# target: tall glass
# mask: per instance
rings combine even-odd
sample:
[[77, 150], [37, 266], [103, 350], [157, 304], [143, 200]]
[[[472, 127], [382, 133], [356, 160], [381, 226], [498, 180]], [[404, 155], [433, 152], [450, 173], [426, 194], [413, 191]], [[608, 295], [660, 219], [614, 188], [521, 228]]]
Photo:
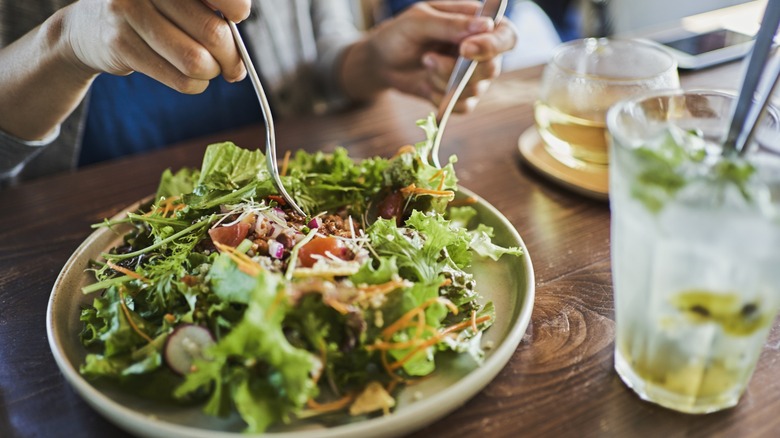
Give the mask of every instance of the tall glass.
[[[729, 123], [734, 96], [714, 91], [679, 91], [652, 95], [618, 103], [607, 116], [611, 141], [610, 184], [612, 265], [616, 319], [615, 367], [622, 380], [643, 399], [686, 413], [708, 413], [736, 405], [754, 370], [780, 303], [780, 156], [754, 143], [744, 156], [723, 155], [721, 142]], [[779, 145], [777, 117], [768, 117], [757, 139], [766, 146]]]
[[620, 100], [654, 90], [680, 88], [676, 60], [656, 44], [639, 40], [595, 38], [588, 38], [565, 43], [557, 47], [543, 73], [539, 97], [535, 105], [535, 119], [538, 131], [548, 152], [563, 163], [575, 168], [586, 166], [601, 166], [606, 171], [608, 156], [605, 114], [611, 105]]

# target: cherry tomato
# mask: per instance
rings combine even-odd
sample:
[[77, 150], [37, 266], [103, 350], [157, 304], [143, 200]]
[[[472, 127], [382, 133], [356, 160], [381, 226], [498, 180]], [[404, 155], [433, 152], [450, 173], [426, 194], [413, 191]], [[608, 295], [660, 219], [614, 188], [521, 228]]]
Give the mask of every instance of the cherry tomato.
[[250, 223], [240, 222], [230, 226], [220, 226], [209, 230], [208, 232], [213, 242], [236, 248], [246, 237], [251, 227]]
[[315, 237], [314, 239], [302, 246], [299, 250], [298, 255], [300, 263], [304, 267], [311, 267], [316, 263], [317, 259], [312, 256], [316, 255], [323, 256], [328, 252], [334, 256], [339, 258], [344, 259], [348, 256], [348, 249], [341, 239], [333, 237]]

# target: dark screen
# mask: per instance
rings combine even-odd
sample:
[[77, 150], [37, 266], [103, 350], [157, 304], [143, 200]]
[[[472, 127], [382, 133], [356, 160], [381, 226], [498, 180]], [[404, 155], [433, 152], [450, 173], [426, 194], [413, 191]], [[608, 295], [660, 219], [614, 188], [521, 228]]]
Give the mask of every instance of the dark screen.
[[696, 55], [730, 46], [747, 42], [753, 40], [750, 36], [725, 29], [718, 29], [707, 33], [692, 35], [692, 36], [664, 43], [668, 46], [691, 55]]

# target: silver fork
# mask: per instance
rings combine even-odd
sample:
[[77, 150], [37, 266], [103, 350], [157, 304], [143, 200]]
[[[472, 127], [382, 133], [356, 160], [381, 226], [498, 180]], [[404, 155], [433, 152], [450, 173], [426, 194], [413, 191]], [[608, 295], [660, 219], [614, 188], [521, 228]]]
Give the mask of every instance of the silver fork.
[[248, 51], [235, 23], [226, 20], [230, 28], [241, 57], [244, 63], [260, 104], [265, 122], [266, 134], [266, 157], [267, 167], [273, 179], [275, 186], [288, 204], [300, 215], [304, 217], [307, 216], [284, 187], [280, 177], [277, 161], [275, 133], [273, 118], [271, 111], [270, 106], [256, 70], [249, 55]]
[[[450, 115], [456, 103], [462, 92], [472, 75], [478, 63], [476, 60], [469, 60], [461, 56], [459, 56], [449, 79], [445, 94], [439, 106], [436, 119], [437, 125], [437, 132], [431, 150], [431, 158], [435, 167], [441, 168], [439, 157], [439, 153], [440, 145], [444, 130]], [[483, 4], [477, 15], [483, 17], [487, 16], [492, 18], [497, 25], [504, 15], [507, 4], [507, 0], [484, 0]]]

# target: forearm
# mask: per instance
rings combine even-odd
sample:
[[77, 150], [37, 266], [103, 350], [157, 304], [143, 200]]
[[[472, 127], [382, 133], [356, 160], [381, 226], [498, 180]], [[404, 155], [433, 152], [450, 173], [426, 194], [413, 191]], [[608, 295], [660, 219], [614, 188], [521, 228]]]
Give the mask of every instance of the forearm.
[[0, 51], [0, 109], [0, 129], [6, 133], [23, 140], [40, 140], [55, 130], [60, 123], [74, 110], [83, 98], [96, 74], [78, 63], [62, 35], [65, 24], [66, 10], [61, 10], [20, 39]]

